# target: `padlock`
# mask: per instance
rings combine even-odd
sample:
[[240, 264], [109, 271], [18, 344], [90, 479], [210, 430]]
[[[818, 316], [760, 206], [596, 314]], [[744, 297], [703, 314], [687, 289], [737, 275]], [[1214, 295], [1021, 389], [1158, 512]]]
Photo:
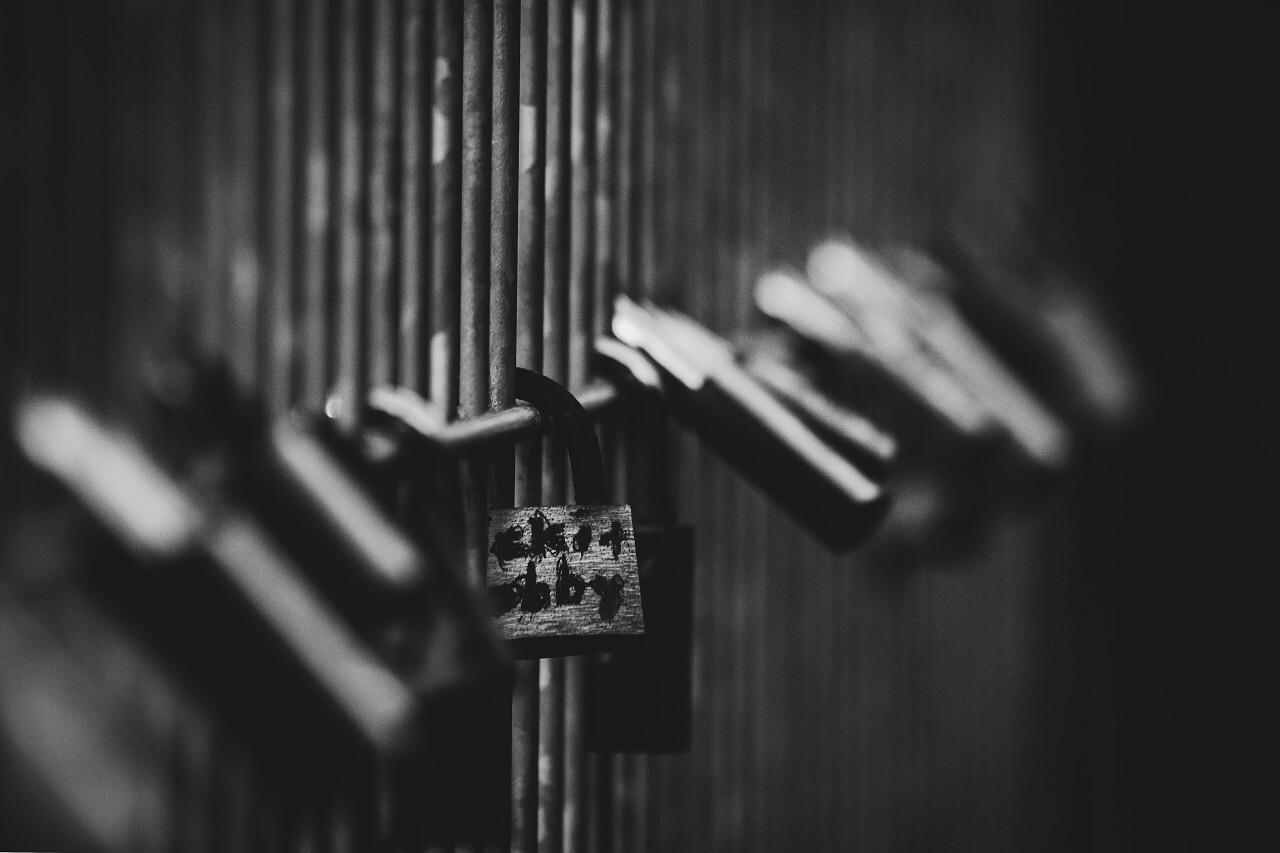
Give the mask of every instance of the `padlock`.
[[620, 296], [616, 302], [612, 326], [616, 337], [641, 350], [663, 370], [673, 413], [744, 475], [773, 498], [777, 504], [833, 552], [863, 544], [877, 528], [890, 503], [887, 491], [815, 432], [741, 368], [729, 343], [689, 318], [651, 304], [642, 305]]
[[825, 297], [866, 329], [885, 324], [897, 329], [960, 384], [998, 421], [1024, 459], [1047, 472], [1063, 470], [1070, 456], [1071, 435], [1060, 419], [1017, 379], [946, 300], [923, 289], [913, 289], [877, 254], [846, 239], [825, 241], [811, 250], [808, 268], [811, 282]]
[[826, 393], [813, 382], [798, 362], [794, 337], [780, 330], [752, 335], [750, 343], [743, 346], [745, 370], [791, 409], [817, 433], [849, 458], [872, 478], [882, 483], [888, 478], [898, 452], [898, 441], [867, 417], [844, 402]]
[[488, 522], [487, 584], [491, 608], [515, 658], [552, 657], [610, 650], [640, 640], [645, 628], [632, 512], [628, 505], [606, 505], [604, 469], [598, 438], [581, 404], [564, 387], [548, 378], [519, 367], [516, 372], [515, 397], [532, 405], [550, 419], [569, 453], [576, 505], [490, 510]]
[[[856, 387], [867, 390], [861, 399], [868, 404], [872, 416], [886, 421], [899, 433], [903, 427], [902, 419], [892, 415], [903, 410], [914, 410], [953, 437], [969, 443], [993, 444], [1002, 438], [997, 421], [959, 382], [918, 346], [892, 318], [882, 317], [869, 330], [855, 322], [813, 286], [802, 273], [778, 268], [760, 276], [755, 295], [757, 306], [763, 314], [784, 324], [834, 362]], [[927, 430], [939, 436], [940, 430]]]
[[[181, 368], [188, 377], [186, 395], [170, 390], [166, 410], [193, 431], [200, 431], [191, 421], [202, 414], [225, 471], [221, 484], [233, 499], [251, 510], [325, 598], [411, 689], [419, 711], [414, 720], [420, 730], [411, 747], [386, 756], [392, 807], [387, 831], [406, 845], [447, 838], [459, 831], [500, 838], [509, 813], [505, 800], [476, 794], [495, 771], [507, 776], [510, 752], [489, 734], [508, 725], [512, 669], [480, 597], [464, 584], [428, 531], [412, 537], [384, 508], [395, 491], [388, 465], [372, 472], [367, 444], [372, 431], [339, 432], [327, 418], [293, 416], [269, 422], [220, 365], [188, 362]], [[381, 490], [384, 506], [372, 496]]]
[[[414, 701], [410, 689], [386, 667], [316, 593], [259, 522], [236, 508], [204, 502], [173, 478], [126, 430], [106, 425], [73, 401], [42, 395], [23, 400], [14, 417], [18, 442], [33, 465], [61, 482], [105, 534], [94, 542], [103, 557], [86, 582], [102, 590], [108, 603], [118, 608], [203, 683], [207, 682], [233, 715], [250, 726], [304, 742], [336, 717], [345, 721], [335, 742], [343, 748], [366, 746], [383, 753], [399, 750], [412, 736]], [[289, 721], [304, 705], [303, 696], [311, 697], [316, 709]]]
[[1103, 433], [1134, 427], [1147, 414], [1149, 402], [1141, 373], [1100, 305], [1091, 294], [1087, 277], [1065, 250], [1063, 235], [1025, 200], [991, 194], [965, 200], [930, 249], [942, 265], [948, 293], [963, 314], [1049, 403], [1078, 427]]
[[774, 269], [761, 276], [756, 289], [757, 307], [792, 332], [791, 351], [812, 378], [814, 387], [835, 400], [848, 403], [891, 431], [901, 452], [891, 479], [896, 500], [885, 522], [883, 538], [912, 556], [927, 553], [945, 560], [971, 550], [986, 527], [976, 522], [1008, 480], [993, 474], [1008, 457], [1007, 438], [990, 412], [930, 355], [912, 344], [899, 324], [887, 322], [879, 329], [881, 343], [812, 287], [804, 274], [788, 269]]
[[614, 339], [601, 339], [596, 347], [600, 372], [612, 378], [625, 393], [625, 415], [632, 434], [630, 468], [634, 472], [631, 495], [640, 578], [643, 585], [644, 637], [637, 646], [591, 657], [586, 670], [586, 737], [589, 750], [608, 752], [673, 753], [689, 749], [692, 726], [692, 665], [694, 542], [692, 527], [675, 522], [675, 502], [668, 476], [667, 438], [668, 424], [660, 374], [643, 354]]
[[[507, 722], [512, 673], [504, 650], [480, 604], [446, 567], [412, 556], [419, 579], [402, 591], [402, 602], [377, 614], [363, 605], [353, 611], [322, 588], [296, 555], [311, 552], [297, 543], [311, 537], [347, 543], [322, 574], [355, 574], [366, 585], [369, 566], [349, 566], [351, 549], [368, 542], [370, 530], [353, 533], [352, 528], [374, 524], [375, 506], [352, 507], [362, 495], [314, 446], [301, 458], [283, 453], [304, 491], [319, 483], [342, 494], [323, 506], [303, 500], [304, 508], [268, 521], [232, 497], [234, 475], [218, 474], [198, 490], [179, 483], [124, 431], [103, 425], [77, 405], [55, 398], [33, 398], [20, 408], [16, 426], [27, 457], [70, 489], [115, 544], [133, 560], [113, 560], [124, 570], [99, 579], [105, 597], [165, 651], [180, 672], [249, 733], [292, 761], [322, 773], [365, 772], [377, 761], [393, 784], [389, 801], [405, 804], [392, 814], [388, 831], [401, 843], [415, 844], [467, 835], [500, 837], [510, 814], [506, 799], [473, 796], [483, 786], [487, 735]], [[382, 518], [374, 527], [379, 536], [398, 539], [396, 549], [417, 554], [416, 546]], [[245, 464], [218, 453], [200, 465], [226, 472]], [[268, 490], [279, 500], [299, 500], [299, 496]], [[502, 764], [509, 762], [509, 751], [493, 747]], [[364, 555], [375, 563], [379, 552]]]

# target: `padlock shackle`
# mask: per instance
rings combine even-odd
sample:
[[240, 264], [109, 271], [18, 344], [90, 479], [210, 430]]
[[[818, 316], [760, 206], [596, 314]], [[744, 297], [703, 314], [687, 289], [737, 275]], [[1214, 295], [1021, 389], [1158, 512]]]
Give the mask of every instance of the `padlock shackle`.
[[606, 492], [603, 459], [597, 435], [583, 406], [565, 387], [547, 377], [524, 368], [516, 368], [514, 397], [534, 406], [553, 422], [566, 447], [569, 456], [576, 504], [602, 506], [609, 503]]

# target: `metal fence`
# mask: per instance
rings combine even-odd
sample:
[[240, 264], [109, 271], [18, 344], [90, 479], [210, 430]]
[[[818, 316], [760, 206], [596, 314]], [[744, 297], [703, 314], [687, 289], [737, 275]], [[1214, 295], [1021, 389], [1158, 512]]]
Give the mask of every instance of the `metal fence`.
[[[276, 414], [301, 406], [354, 423], [368, 389], [387, 382], [415, 389], [456, 420], [511, 406], [517, 364], [582, 389], [592, 377], [590, 353], [616, 293], [661, 297], [729, 336], [753, 330], [751, 286], [774, 263], [800, 264], [812, 242], [835, 231], [889, 241], [925, 241], [974, 195], [991, 188], [1027, 195], [1038, 191], [1032, 120], [1034, 4], [840, 3], [707, 0], [212, 0], [45, 1], [5, 4], [6, 80], [16, 120], [4, 157], [17, 221], [5, 229], [16, 274], [5, 293], [5, 370], [25, 383], [68, 383], [119, 416], [138, 410], [144, 353], [184, 338], [223, 356]], [[1072, 848], [1077, 804], [1107, 816], [1108, 723], [1070, 723], [1075, 709], [1106, 695], [1107, 661], [1081, 662], [1108, 629], [1081, 616], [1091, 539], [1064, 535], [1092, 512], [1081, 498], [1100, 484], [1074, 481], [1059, 502], [1034, 513], [992, 506], [975, 550], [937, 557], [890, 536], [851, 556], [831, 556], [692, 438], [672, 435], [671, 489], [643, 461], [643, 436], [613, 415], [600, 426], [615, 495], [650, 508], [670, 495], [697, 531], [693, 748], [683, 755], [591, 754], [584, 743], [584, 658], [519, 662], [511, 710], [511, 779], [511, 850], [823, 850]], [[371, 850], [383, 838], [390, 794], [379, 774], [309, 779], [238, 737], [166, 677], [149, 653], [71, 587], [0, 595], [6, 647], [39, 650], [5, 660], [5, 824], [48, 811], [71, 844], [135, 850]], [[462, 482], [477, 580], [486, 508], [566, 501], [566, 461], [550, 440], [466, 460]], [[62, 709], [43, 731], [14, 729], [32, 695]], [[69, 698], [45, 683], [47, 672], [67, 672]], [[478, 849], [487, 843], [458, 837], [452, 849]]]

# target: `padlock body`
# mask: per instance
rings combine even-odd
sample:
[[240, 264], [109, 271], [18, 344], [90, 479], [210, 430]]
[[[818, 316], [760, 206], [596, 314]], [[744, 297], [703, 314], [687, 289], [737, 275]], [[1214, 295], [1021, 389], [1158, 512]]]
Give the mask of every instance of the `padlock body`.
[[638, 639], [645, 631], [634, 529], [630, 507], [571, 505], [493, 510], [489, 512], [487, 584], [490, 604], [503, 637], [510, 641], [513, 654], [519, 657], [549, 657], [616, 648], [619, 642]]
[[694, 537], [690, 526], [652, 526], [638, 525], [636, 535], [644, 594], [645, 636], [637, 646], [592, 658], [588, 666], [587, 739], [590, 750], [611, 752], [673, 753], [686, 751], [690, 746], [692, 718], [692, 648]]

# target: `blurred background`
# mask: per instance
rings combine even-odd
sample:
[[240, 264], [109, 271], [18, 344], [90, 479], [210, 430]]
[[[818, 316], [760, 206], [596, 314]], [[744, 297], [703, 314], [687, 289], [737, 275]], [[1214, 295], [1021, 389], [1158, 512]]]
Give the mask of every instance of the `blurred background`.
[[[347, 406], [380, 383], [411, 387], [456, 419], [509, 405], [512, 367], [538, 368], [577, 390], [590, 379], [589, 340], [607, 331], [609, 298], [619, 292], [672, 305], [735, 343], [778, 330], [755, 309], [755, 283], [770, 268], [803, 269], [813, 246], [834, 235], [883, 251], [910, 246], [938, 262], [959, 305], [1007, 307], [970, 317], [1012, 369], [1070, 428], [1077, 454], [1044, 486], [977, 466], [913, 414], [854, 395], [902, 445], [888, 488], [898, 500], [879, 533], [855, 552], [831, 553], [700, 439], [673, 431], [667, 511], [695, 528], [690, 749], [675, 754], [589, 753], [581, 739], [577, 658], [517, 665], [511, 848], [554, 850], [1229, 850], [1267, 828], [1272, 625], [1262, 580], [1272, 573], [1277, 463], [1273, 292], [1280, 221], [1278, 3], [1252, 0], [1227, 6], [1013, 0], [870, 2], [319, 0], [14, 0], [1, 6], [0, 373], [6, 412], [33, 388], [69, 391], [109, 419], [147, 431], [146, 356], [187, 343], [221, 358], [271, 414]], [[325, 786], [220, 720], [217, 699], [191, 697], [123, 618], [59, 565], [94, 566], [56, 534], [48, 491], [7, 438], [0, 489], [4, 544], [0, 597], [0, 846], [9, 849], [388, 849], [385, 786], [376, 772]], [[645, 438], [617, 417], [600, 428], [616, 496], [632, 503], [646, 473], [627, 451]], [[563, 469], [542, 478], [543, 502], [564, 503]], [[422, 839], [420, 847], [469, 849], [462, 839]]]

